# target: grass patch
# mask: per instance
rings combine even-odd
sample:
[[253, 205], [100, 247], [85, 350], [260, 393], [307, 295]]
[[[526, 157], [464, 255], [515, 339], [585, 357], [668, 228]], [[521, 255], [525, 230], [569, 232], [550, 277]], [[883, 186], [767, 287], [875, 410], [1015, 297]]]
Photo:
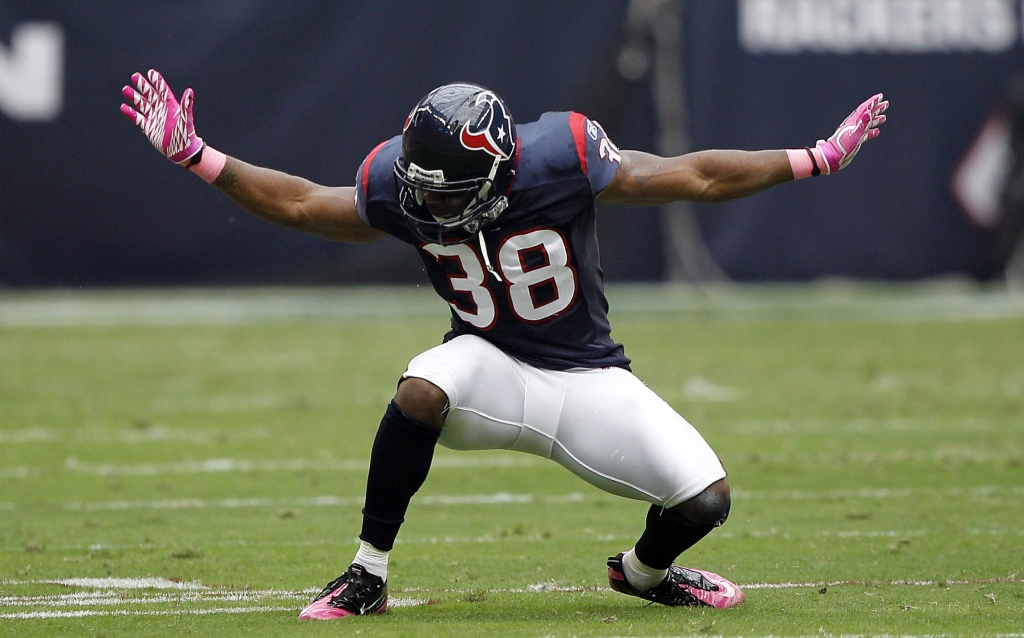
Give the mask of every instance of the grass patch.
[[[391, 560], [393, 611], [384, 617], [347, 619], [343, 626], [295, 621], [304, 601], [344, 568], [356, 550], [366, 464], [376, 425], [409, 358], [438, 342], [447, 324], [442, 307], [434, 314], [320, 309], [308, 316], [287, 315], [288, 302], [254, 304], [282, 311], [257, 322], [184, 320], [167, 326], [146, 320], [113, 321], [119, 302], [141, 311], [148, 296], [97, 295], [98, 321], [53, 321], [45, 328], [10, 320], [0, 333], [0, 629], [15, 635], [303, 635], [514, 636], [818, 635], [822, 634], [977, 635], [1019, 632], [1024, 610], [1024, 339], [1024, 322], [1013, 297], [953, 295], [912, 288], [854, 289], [838, 297], [815, 290], [758, 288], [695, 296], [666, 289], [623, 289], [613, 300], [614, 337], [626, 344], [635, 372], [701, 430], [729, 468], [735, 503], [729, 523], [683, 556], [681, 562], [721, 573], [746, 586], [747, 603], [728, 612], [650, 607], [606, 589], [604, 558], [633, 545], [647, 506], [599, 493], [549, 461], [506, 452], [457, 453], [439, 448], [432, 473], [413, 504]], [[0, 317], [39, 311], [45, 297], [15, 298]], [[205, 291], [188, 308], [224, 303], [224, 297]], [[400, 310], [402, 293], [391, 291], [386, 300]], [[324, 291], [333, 300], [349, 293]]]

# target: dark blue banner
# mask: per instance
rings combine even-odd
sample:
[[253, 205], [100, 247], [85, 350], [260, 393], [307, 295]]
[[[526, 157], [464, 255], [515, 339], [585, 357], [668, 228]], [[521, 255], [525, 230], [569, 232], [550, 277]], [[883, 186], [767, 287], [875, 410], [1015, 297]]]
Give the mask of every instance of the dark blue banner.
[[[133, 72], [160, 69], [176, 93], [194, 87], [197, 130], [212, 145], [239, 158], [332, 185], [353, 184], [358, 164], [376, 144], [398, 133], [410, 108], [435, 85], [465, 79], [492, 87], [505, 97], [517, 119], [528, 122], [547, 110], [577, 108], [617, 122], [621, 81], [609, 80], [626, 7], [616, 0], [588, 3], [585, 10], [571, 2], [366, 2], [305, 0], [283, 3], [261, 0], [95, 1], [0, 0], [0, 227], [0, 284], [23, 285], [302, 283], [422, 281], [421, 264], [413, 250], [388, 240], [365, 246], [339, 245], [252, 219], [214, 189], [164, 159], [119, 112], [120, 91]], [[635, 251], [616, 250], [624, 276], [658, 277], [661, 263]], [[650, 210], [638, 225], [656, 240], [656, 212]]]
[[688, 64], [694, 143], [697, 148], [769, 148], [813, 145], [818, 138], [827, 137], [855, 106], [874, 93], [883, 92], [892, 104], [879, 138], [866, 144], [854, 162], [839, 175], [789, 184], [747, 200], [700, 208], [700, 218], [713, 254], [728, 274], [740, 280], [806, 279], [824, 276], [910, 279], [965, 273], [984, 279], [1000, 274], [1002, 264], [995, 250], [996, 232], [969, 221], [950, 189], [953, 172], [992, 110], [1001, 102], [1009, 81], [1024, 70], [1019, 3], [1014, 0], [743, 0], [731, 2], [700, 0], [690, 3]]
[[[33, 286], [423, 281], [416, 254], [390, 239], [364, 247], [335, 244], [256, 221], [194, 176], [168, 163], [118, 111], [121, 89], [134, 71], [159, 68], [175, 91], [195, 88], [197, 131], [212, 145], [242, 159], [333, 185], [351, 184], [361, 159], [379, 142], [397, 133], [411, 105], [435, 85], [464, 79], [490, 86], [504, 96], [517, 120], [530, 121], [546, 110], [575, 109], [598, 119], [620, 147], [657, 151], [659, 116], [646, 75], [621, 71], [629, 3], [618, 1], [379, 2], [231, 0], [119, 1], [0, 0], [0, 285]], [[969, 220], [951, 192], [952, 174], [1024, 62], [1017, 0], [692, 0], [686, 3], [683, 63], [693, 148], [780, 148], [810, 145], [833, 130], [860, 101], [881, 90], [893, 102], [883, 131], [841, 175], [789, 184], [746, 200], [698, 208], [698, 218], [712, 254], [729, 276], [741, 280], [802, 280], [825, 276], [908, 279], [964, 273], [983, 279], [999, 274], [1003, 261], [997, 224]], [[605, 207], [598, 225], [609, 279], [659, 279], [667, 272], [659, 210]]]

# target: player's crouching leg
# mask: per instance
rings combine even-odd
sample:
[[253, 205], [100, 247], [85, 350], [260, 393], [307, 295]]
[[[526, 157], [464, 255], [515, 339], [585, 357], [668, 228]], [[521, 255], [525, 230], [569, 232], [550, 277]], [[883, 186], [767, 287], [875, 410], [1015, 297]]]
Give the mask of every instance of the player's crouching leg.
[[387, 609], [387, 584], [389, 555], [404, 520], [409, 503], [428, 475], [436, 442], [440, 435], [447, 398], [442, 391], [425, 381], [413, 378], [402, 380], [395, 398], [388, 407], [377, 432], [371, 452], [359, 549], [347, 571], [327, 585], [314, 600], [299, 615], [300, 620], [330, 620], [348, 616], [384, 613]]
[[609, 558], [608, 562], [610, 587], [616, 591], [668, 606], [707, 606], [717, 608], [729, 608], [741, 604], [744, 599], [743, 591], [732, 582], [712, 572], [672, 565], [673, 560], [715, 528], [723, 524], [728, 517], [731, 501], [727, 481], [723, 479], [713, 484], [696, 496], [671, 508], [652, 506], [648, 514], [644, 533], [633, 549]]

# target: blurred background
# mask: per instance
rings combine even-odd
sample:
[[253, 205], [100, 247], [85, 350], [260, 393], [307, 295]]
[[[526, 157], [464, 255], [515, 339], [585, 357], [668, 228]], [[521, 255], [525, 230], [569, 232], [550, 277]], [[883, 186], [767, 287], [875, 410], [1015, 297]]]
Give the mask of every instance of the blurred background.
[[709, 148], [782, 148], [807, 146], [830, 134], [856, 105], [880, 91], [893, 103], [882, 132], [840, 176], [789, 184], [745, 200], [715, 205], [678, 204], [662, 209], [603, 208], [598, 222], [606, 275], [610, 281], [806, 281], [828, 278], [911, 280], [958, 277], [981, 281], [1021, 280], [1024, 181], [1017, 157], [1024, 159], [1024, 87], [1024, 20], [1018, 0], [566, 0], [522, 1], [176, 0], [118, 1], [0, 0], [0, 287], [55, 287], [395, 283], [424, 281], [416, 253], [392, 239], [365, 246], [335, 244], [254, 220], [194, 176], [166, 162], [118, 111], [121, 88], [135, 71], [159, 68], [177, 94], [195, 88], [197, 131], [211, 144], [233, 156], [332, 185], [352, 184], [359, 163], [376, 144], [398, 133], [411, 106], [435, 85], [463, 79], [489, 86], [505, 98], [518, 122], [530, 122], [547, 110], [577, 110], [601, 122], [620, 147], [669, 154]]

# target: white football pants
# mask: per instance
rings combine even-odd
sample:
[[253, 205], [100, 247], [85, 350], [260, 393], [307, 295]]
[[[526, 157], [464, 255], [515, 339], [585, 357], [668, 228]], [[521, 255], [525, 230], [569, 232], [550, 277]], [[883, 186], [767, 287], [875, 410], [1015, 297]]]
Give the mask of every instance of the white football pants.
[[513, 358], [481, 338], [465, 334], [414, 357], [403, 376], [423, 379], [442, 389], [449, 399], [449, 409], [439, 443], [447, 448], [464, 450], [507, 449], [530, 453], [556, 461], [587, 482], [607, 492], [668, 507], [680, 504], [727, 475], [719, 459], [696, 429], [629, 371], [615, 368], [556, 371], [537, 368]]

